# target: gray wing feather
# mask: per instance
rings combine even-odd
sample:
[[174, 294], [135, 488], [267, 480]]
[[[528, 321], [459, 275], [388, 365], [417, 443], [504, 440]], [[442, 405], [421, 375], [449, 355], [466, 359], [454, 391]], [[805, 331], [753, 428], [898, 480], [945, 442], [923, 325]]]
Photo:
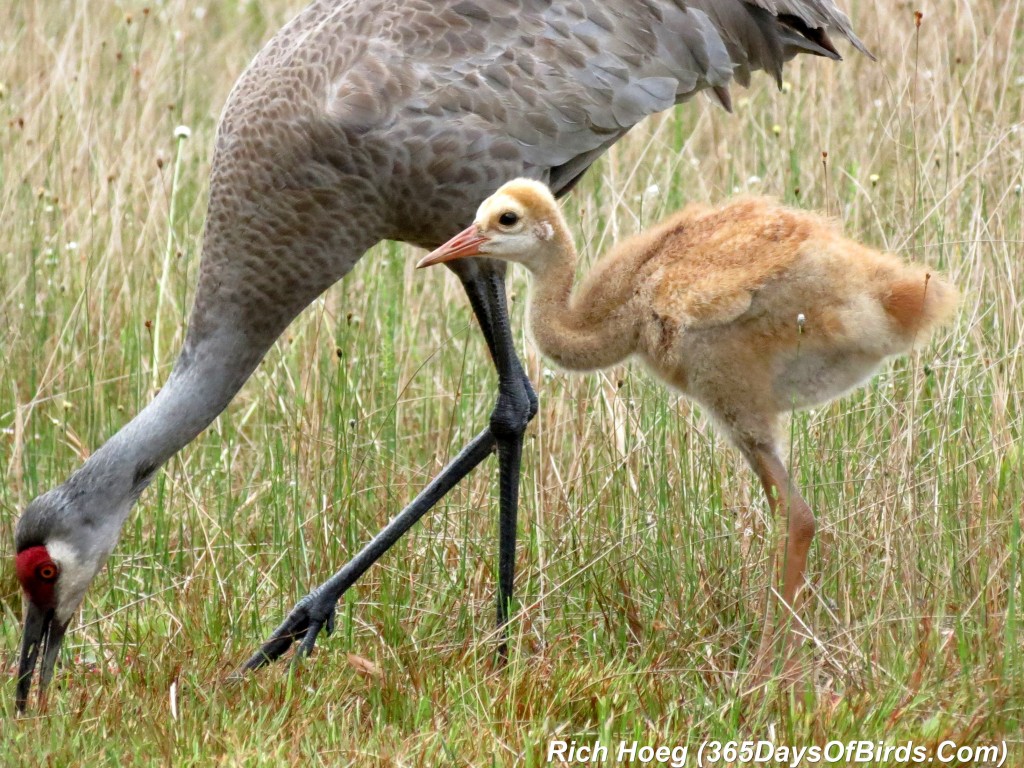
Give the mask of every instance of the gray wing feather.
[[745, 1], [766, 10], [774, 16], [791, 16], [797, 18], [808, 28], [834, 31], [842, 35], [859, 51], [874, 58], [869, 51], [854, 33], [848, 17], [829, 0], [747, 0]]
[[419, 115], [481, 129], [486, 134], [514, 144], [526, 167], [550, 176], [553, 186], [571, 183], [600, 154], [639, 121], [709, 88], [728, 106], [728, 85], [734, 80], [746, 85], [753, 70], [763, 69], [780, 81], [784, 61], [802, 51], [838, 58], [826, 32], [836, 32], [864, 51], [846, 16], [827, 0], [569, 0], [557, 3], [546, 0], [407, 0], [400, 2], [379, 2], [358, 49], [340, 58], [326, 108], [327, 115], [351, 128], [380, 129]]

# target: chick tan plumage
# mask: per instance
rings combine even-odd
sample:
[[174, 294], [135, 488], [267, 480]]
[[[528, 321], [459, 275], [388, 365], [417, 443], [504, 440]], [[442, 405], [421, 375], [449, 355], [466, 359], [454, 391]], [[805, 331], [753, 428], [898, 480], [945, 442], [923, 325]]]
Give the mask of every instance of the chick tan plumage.
[[715, 208], [693, 204], [648, 230], [613, 246], [574, 291], [577, 256], [569, 230], [552, 194], [543, 184], [523, 179], [506, 184], [480, 206], [473, 226], [421, 261], [422, 266], [478, 254], [523, 264], [533, 276], [528, 318], [539, 349], [564, 368], [583, 371], [605, 368], [635, 354], [658, 376], [701, 404], [730, 436], [761, 481], [774, 513], [789, 513], [782, 598], [795, 607], [815, 526], [813, 513], [793, 485], [781, 457], [781, 419], [788, 411], [830, 401], [869, 379], [887, 357], [907, 352], [952, 315], [958, 295], [952, 285], [923, 267], [911, 265], [842, 236], [834, 222], [818, 214], [789, 208], [765, 197], [738, 198]]

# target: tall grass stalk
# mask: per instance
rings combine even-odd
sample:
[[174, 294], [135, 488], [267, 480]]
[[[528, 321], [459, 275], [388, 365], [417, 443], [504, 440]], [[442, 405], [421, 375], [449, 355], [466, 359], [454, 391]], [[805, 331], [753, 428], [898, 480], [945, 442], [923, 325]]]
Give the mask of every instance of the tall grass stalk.
[[163, 255], [160, 279], [157, 285], [157, 300], [155, 316], [152, 322], [153, 330], [153, 342], [151, 387], [156, 388], [159, 382], [158, 373], [162, 360], [160, 339], [162, 323], [162, 312], [165, 296], [169, 289], [168, 282], [171, 264], [178, 249], [175, 230], [177, 215], [178, 186], [179, 187], [183, 145], [191, 135], [191, 131], [185, 126], [178, 126], [174, 131], [175, 151], [169, 199], [169, 207], [167, 219], [167, 237]]

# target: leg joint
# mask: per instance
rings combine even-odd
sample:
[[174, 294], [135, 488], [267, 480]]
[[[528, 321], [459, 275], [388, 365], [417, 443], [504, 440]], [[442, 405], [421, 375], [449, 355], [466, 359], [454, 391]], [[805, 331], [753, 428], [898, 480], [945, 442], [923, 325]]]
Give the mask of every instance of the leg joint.
[[812, 511], [806, 504], [797, 502], [795, 499], [790, 514], [791, 518], [789, 523], [790, 535], [802, 541], [808, 541], [812, 539], [815, 534], [817, 525]]
[[496, 439], [515, 438], [521, 436], [525, 431], [529, 423], [537, 413], [538, 407], [537, 397], [529, 383], [524, 376], [521, 387], [502, 387], [490, 419], [490, 428]]

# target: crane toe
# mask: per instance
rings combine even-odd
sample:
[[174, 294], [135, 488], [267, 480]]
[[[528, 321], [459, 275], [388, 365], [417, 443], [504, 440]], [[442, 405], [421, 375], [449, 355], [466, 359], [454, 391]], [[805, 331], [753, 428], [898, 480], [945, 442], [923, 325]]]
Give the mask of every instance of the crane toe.
[[290, 613], [272, 634], [232, 677], [237, 678], [248, 672], [257, 670], [280, 659], [294, 644], [298, 643], [293, 662], [310, 655], [321, 631], [325, 631], [327, 635], [333, 634], [336, 623], [336, 600], [326, 601], [318, 592], [313, 592], [298, 602]]

